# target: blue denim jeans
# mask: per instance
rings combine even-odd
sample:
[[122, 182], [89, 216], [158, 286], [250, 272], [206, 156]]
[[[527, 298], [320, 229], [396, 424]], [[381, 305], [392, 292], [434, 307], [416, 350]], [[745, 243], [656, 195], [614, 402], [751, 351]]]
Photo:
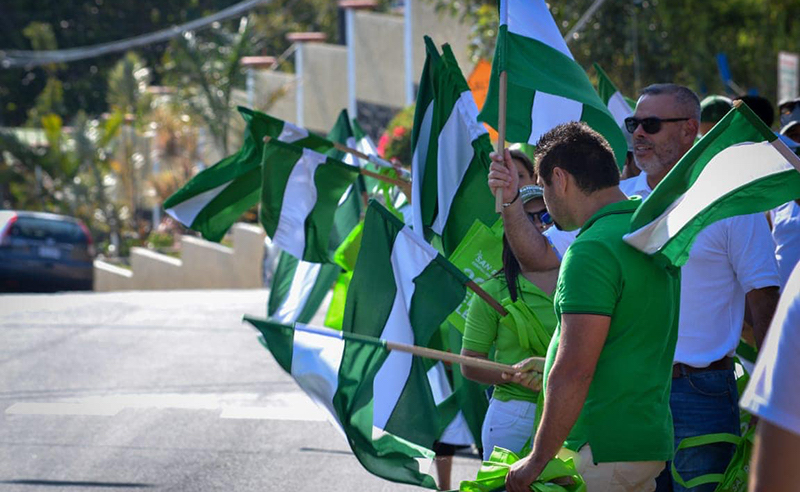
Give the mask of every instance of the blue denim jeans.
[[[729, 433], [740, 435], [738, 396], [735, 377], [732, 370], [720, 370], [694, 373], [683, 373], [681, 377], [673, 379], [670, 402], [674, 425], [676, 447], [683, 438], [713, 433]], [[674, 460], [677, 470], [684, 481], [709, 473], [724, 473], [735, 451], [735, 445], [724, 443], [720, 443], [684, 449], [675, 454]], [[717, 484], [713, 483], [687, 489], [673, 482], [671, 471], [672, 462], [668, 462], [665, 470], [657, 479], [657, 492], [681, 492], [689, 490], [693, 492], [713, 492]]]

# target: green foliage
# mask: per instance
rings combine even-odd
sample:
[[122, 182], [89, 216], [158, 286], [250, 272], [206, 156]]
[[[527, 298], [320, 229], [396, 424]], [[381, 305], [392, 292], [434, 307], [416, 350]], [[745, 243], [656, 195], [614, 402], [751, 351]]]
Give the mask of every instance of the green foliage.
[[116, 63], [109, 73], [108, 80], [107, 101], [109, 106], [116, 111], [142, 117], [149, 108], [152, 98], [146, 91], [151, 82], [151, 73], [140, 56], [133, 52], [127, 52], [123, 58]]
[[[715, 59], [717, 53], [724, 52], [728, 57], [734, 81], [746, 89], [754, 89], [776, 103], [777, 69], [777, 51], [800, 52], [800, 3], [795, 0], [607, 0], [568, 44], [577, 62], [587, 68], [594, 62], [599, 63], [624, 94], [635, 96], [641, 88], [652, 83], [675, 82], [687, 85], [702, 95], [709, 93], [725, 93]], [[438, 9], [459, 16], [472, 26], [475, 34], [471, 52], [474, 58], [485, 57], [490, 60], [496, 36], [496, 0], [433, 0]], [[575, 0], [568, 2], [548, 2], [551, 12], [562, 33], [567, 34], [595, 0]]]
[[153, 249], [158, 249], [169, 248], [173, 246], [174, 240], [172, 234], [166, 232], [162, 232], [152, 231], [148, 236], [146, 242], [147, 247]]
[[229, 30], [221, 25], [209, 30], [188, 33], [172, 41], [164, 59], [165, 81], [176, 88], [179, 101], [185, 105], [191, 114], [198, 117], [209, 127], [217, 145], [224, 155], [229, 155], [228, 131], [234, 111], [231, 91], [236, 87], [243, 86], [245, 76], [240, 64], [241, 58], [256, 49], [258, 42], [252, 28], [252, 21], [243, 16], [236, 31]]

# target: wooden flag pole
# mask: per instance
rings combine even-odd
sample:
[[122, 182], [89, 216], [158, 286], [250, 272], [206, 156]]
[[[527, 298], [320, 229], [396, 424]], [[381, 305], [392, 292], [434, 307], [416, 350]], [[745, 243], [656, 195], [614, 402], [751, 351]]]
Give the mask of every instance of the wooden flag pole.
[[[499, 76], [499, 95], [498, 118], [498, 129], [497, 152], [504, 157], [505, 148], [506, 126], [507, 92], [507, 71], [502, 71]], [[503, 200], [502, 196], [503, 192], [502, 188], [495, 188], [495, 213], [501, 213]]]
[[495, 299], [484, 290], [476, 283], [470, 279], [465, 285], [494, 309], [502, 316], [507, 316], [508, 314], [507, 310]]
[[406, 170], [402, 168], [397, 168], [391, 164], [375, 156], [368, 155], [356, 149], [351, 148], [337, 142], [332, 142], [335, 148], [340, 151], [351, 154], [355, 156], [368, 161], [380, 167], [395, 169], [401, 175], [410, 177], [410, 173]]
[[390, 350], [395, 350], [430, 359], [453, 363], [475, 368], [491, 370], [513, 374], [517, 372], [511, 365], [503, 364], [480, 358], [461, 355], [414, 345], [408, 345], [390, 341], [386, 341], [386, 347]]
[[[383, 345], [389, 350], [394, 350], [429, 359], [458, 364], [466, 366], [513, 374], [517, 372], [511, 365], [499, 363], [485, 359], [457, 354], [425, 347], [396, 342], [361, 334], [340, 331], [332, 329], [294, 323], [292, 328], [296, 331], [301, 331], [329, 337], [349, 339], [373, 345]], [[277, 323], [269, 323], [275, 326], [291, 327]], [[246, 315], [244, 319], [251, 322], [260, 320], [252, 320]], [[543, 363], [545, 358], [537, 358]]]
[[[361, 174], [399, 187], [403, 188], [409, 185], [411, 183], [406, 181], [389, 177], [360, 168], [357, 168]], [[368, 156], [354, 149], [349, 148], [337, 143], [333, 142], [334, 148], [341, 151], [355, 155], [362, 158], [367, 159]], [[266, 136], [262, 139], [266, 143], [272, 140], [273, 137]]]

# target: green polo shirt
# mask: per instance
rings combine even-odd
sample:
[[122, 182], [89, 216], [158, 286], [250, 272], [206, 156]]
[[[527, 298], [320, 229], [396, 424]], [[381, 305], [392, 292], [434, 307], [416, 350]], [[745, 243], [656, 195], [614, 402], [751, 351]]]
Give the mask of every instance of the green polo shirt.
[[[531, 350], [521, 347], [518, 334], [500, 322], [501, 315], [476, 294], [471, 300], [461, 347], [469, 350], [488, 354], [494, 345], [495, 350], [493, 359], [497, 362], [511, 365], [535, 355]], [[518, 295], [545, 328], [551, 333], [557, 323], [552, 298], [521, 275], [518, 278]], [[537, 403], [538, 393], [514, 383], [496, 384], [492, 397], [501, 401], [517, 400]], [[505, 278], [494, 278], [481, 285], [483, 289], [495, 299], [501, 302], [510, 297]]]
[[631, 216], [641, 202], [639, 197], [603, 207], [584, 224], [576, 240], [571, 244], [562, 261], [554, 302], [559, 324], [549, 346], [544, 372], [546, 381], [557, 353], [561, 331], [560, 321], [563, 314], [597, 314], [611, 317], [610, 327], [581, 413], [565, 443], [567, 448], [577, 451], [585, 444], [590, 444], [595, 462], [656, 461], [670, 460], [673, 455], [673, 425], [669, 405], [672, 366], [678, 331], [679, 295], [679, 274], [662, 269], [648, 256], [623, 242], [622, 236], [629, 231]]

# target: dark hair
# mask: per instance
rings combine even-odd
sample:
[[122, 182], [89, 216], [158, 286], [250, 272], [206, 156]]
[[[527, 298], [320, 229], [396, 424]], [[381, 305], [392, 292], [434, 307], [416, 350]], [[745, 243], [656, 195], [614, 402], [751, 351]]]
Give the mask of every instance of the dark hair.
[[775, 119], [775, 112], [771, 102], [768, 99], [761, 96], [749, 95], [745, 95], [737, 98], [746, 104], [767, 126], [771, 128]]
[[534, 176], [535, 170], [533, 162], [528, 155], [521, 151], [522, 150], [510, 150], [510, 154], [512, 159], [520, 161], [528, 172], [530, 178]]
[[700, 122], [701, 116], [701, 110], [700, 101], [696, 93], [687, 87], [671, 83], [662, 83], [660, 84], [653, 84], [648, 86], [641, 90], [640, 96], [649, 95], [672, 95], [675, 99], [678, 105], [692, 113], [686, 115]]
[[518, 277], [521, 272], [521, 267], [509, 244], [505, 234], [503, 236], [502, 259], [503, 269], [497, 274], [502, 274], [505, 279], [511, 300], [514, 302], [518, 299]]
[[606, 140], [598, 133], [582, 122], [571, 122], [559, 125], [542, 135], [537, 143], [536, 152], [537, 170], [539, 175], [548, 186], [551, 182], [553, 169], [559, 167], [573, 176], [579, 188], [586, 194], [602, 189], [618, 185], [620, 176], [613, 152]]

